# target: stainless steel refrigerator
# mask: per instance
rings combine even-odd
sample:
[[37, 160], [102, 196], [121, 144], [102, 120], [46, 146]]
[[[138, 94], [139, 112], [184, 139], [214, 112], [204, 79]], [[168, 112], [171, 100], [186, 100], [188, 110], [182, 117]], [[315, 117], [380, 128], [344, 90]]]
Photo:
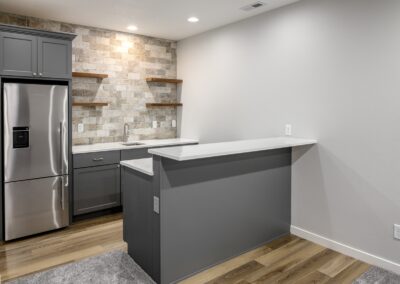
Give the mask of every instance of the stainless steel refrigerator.
[[4, 180], [4, 196], [5, 240], [9, 240], [67, 226], [69, 225], [69, 192], [68, 159], [69, 155], [68, 146], [68, 86], [37, 83], [3, 83], [3, 114]]

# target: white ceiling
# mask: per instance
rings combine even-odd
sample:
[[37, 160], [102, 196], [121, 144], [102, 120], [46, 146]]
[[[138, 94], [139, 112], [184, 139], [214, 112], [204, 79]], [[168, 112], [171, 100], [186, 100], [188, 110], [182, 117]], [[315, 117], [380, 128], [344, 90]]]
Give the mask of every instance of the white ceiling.
[[[176, 40], [182, 39], [208, 30], [244, 19], [297, 1], [299, 0], [261, 0], [267, 5], [249, 12], [243, 11], [239, 9], [258, 0], [0, 0], [0, 11], [83, 25], [127, 32], [126, 26], [135, 25], [139, 28], [135, 33], [144, 35]], [[197, 23], [188, 23], [187, 18], [194, 15], [201, 20]]]

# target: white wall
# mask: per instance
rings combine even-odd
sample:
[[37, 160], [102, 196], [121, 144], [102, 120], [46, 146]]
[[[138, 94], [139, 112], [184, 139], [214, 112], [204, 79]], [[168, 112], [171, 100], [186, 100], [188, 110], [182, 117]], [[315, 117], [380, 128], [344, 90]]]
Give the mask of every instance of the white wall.
[[285, 123], [292, 123], [294, 136], [318, 139], [319, 145], [307, 151], [298, 150], [294, 152], [292, 221], [293, 225], [400, 264], [400, 241], [393, 240], [393, 224], [400, 222], [400, 0], [305, 0], [289, 6], [179, 42], [178, 47], [178, 76], [184, 80], [182, 87], [182, 114], [181, 137], [198, 137], [203, 142], [219, 141], [283, 135]]

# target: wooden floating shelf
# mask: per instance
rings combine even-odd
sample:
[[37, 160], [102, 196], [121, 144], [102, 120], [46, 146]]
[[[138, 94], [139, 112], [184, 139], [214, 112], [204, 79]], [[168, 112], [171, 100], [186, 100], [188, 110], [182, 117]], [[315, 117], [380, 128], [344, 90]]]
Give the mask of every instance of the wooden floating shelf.
[[108, 75], [106, 74], [93, 73], [83, 72], [72, 72], [72, 76], [74, 77], [87, 78], [92, 78], [103, 79], [108, 78]]
[[73, 102], [72, 105], [74, 106], [91, 107], [98, 107], [107, 106], [110, 104], [106, 102]]
[[146, 103], [146, 107], [174, 107], [182, 106], [182, 103]]
[[146, 81], [149, 82], [167, 83], [170, 83], [179, 84], [183, 82], [183, 80], [177, 79], [160, 78], [150, 77], [151, 78], [146, 78]]

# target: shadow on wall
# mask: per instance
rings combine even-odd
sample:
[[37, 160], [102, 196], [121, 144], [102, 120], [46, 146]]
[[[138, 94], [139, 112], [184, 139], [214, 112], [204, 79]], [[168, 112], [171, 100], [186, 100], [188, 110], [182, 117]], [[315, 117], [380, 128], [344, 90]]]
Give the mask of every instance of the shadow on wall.
[[[293, 148], [292, 153], [292, 225], [305, 229], [317, 227], [326, 234], [331, 235], [331, 231], [332, 227], [330, 221], [331, 221], [326, 192], [323, 190], [325, 186], [320, 159], [320, 145], [316, 144]], [[310, 214], [303, 211], [306, 210], [306, 205], [309, 211], [311, 207], [314, 212]], [[307, 216], [306, 222], [303, 221], [303, 216]], [[319, 188], [319, 191], [313, 190], [315, 188]], [[301, 191], [296, 190], [297, 188], [302, 189]]]
[[[312, 147], [300, 147], [293, 150], [292, 161], [292, 225], [361, 250], [380, 256], [384, 250], [386, 258], [391, 255], [390, 261], [400, 262], [400, 257], [398, 253], [400, 246], [400, 242], [393, 239], [393, 222], [399, 221], [400, 204], [387, 195], [388, 189], [373, 184], [367, 179], [376, 180], [376, 177], [363, 175], [348, 164], [344, 163], [342, 159], [326, 147], [319, 144]], [[347, 234], [348, 230], [360, 232], [357, 237]], [[384, 246], [384, 239], [393, 241], [391, 246]], [[392, 221], [382, 216], [394, 216]], [[376, 164], [377, 169], [380, 169], [380, 165]]]

